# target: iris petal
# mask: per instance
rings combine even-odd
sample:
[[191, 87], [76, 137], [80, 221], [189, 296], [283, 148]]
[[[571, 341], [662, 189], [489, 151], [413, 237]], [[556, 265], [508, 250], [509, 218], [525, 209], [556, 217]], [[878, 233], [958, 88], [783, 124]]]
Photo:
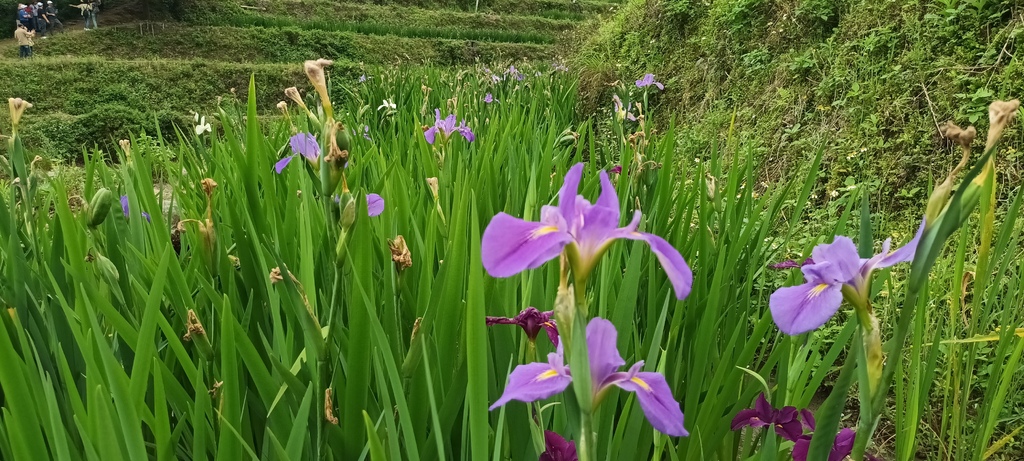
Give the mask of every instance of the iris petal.
[[576, 203], [579, 185], [583, 171], [583, 163], [578, 163], [570, 168], [566, 174], [563, 184], [559, 192], [559, 211], [566, 221], [567, 228], [571, 229], [576, 220]]
[[439, 129], [435, 126], [430, 128], [424, 132], [424, 136], [427, 142], [432, 145], [434, 144], [436, 139], [436, 135]]
[[512, 400], [516, 400], [528, 403], [549, 398], [565, 390], [572, 380], [564, 368], [560, 369], [552, 364], [555, 360], [551, 356], [557, 354], [551, 353], [548, 362], [531, 363], [517, 366], [509, 376], [509, 381], [502, 396], [489, 408], [492, 410], [505, 404]]
[[380, 215], [384, 210], [385, 206], [385, 202], [381, 196], [377, 194], [371, 193], [366, 196], [368, 209], [368, 215], [372, 217]]
[[898, 263], [912, 261], [915, 256], [917, 247], [925, 229], [926, 222], [923, 220], [913, 239], [902, 247], [885, 256], [874, 268], [879, 269], [889, 267]]
[[288, 166], [288, 165], [295, 156], [291, 155], [286, 157], [285, 157], [280, 160], [276, 162], [274, 167], [277, 174], [281, 174], [284, 168]]
[[645, 415], [655, 429], [667, 435], [674, 436], [685, 436], [689, 435], [684, 426], [684, 417], [679, 404], [674, 398], [665, 378], [660, 373], [646, 372], [639, 372], [629, 379], [616, 383], [621, 389], [635, 393]]
[[632, 231], [622, 234], [623, 238], [646, 241], [658, 260], [672, 285], [678, 300], [683, 300], [691, 293], [693, 277], [691, 270], [680, 253], [674, 247], [661, 237], [653, 234]]
[[812, 251], [812, 258], [816, 261], [832, 263], [831, 268], [827, 273], [822, 273], [821, 276], [826, 278], [825, 283], [846, 283], [853, 279], [859, 272], [861, 265], [861, 260], [858, 254], [857, 249], [852, 240], [844, 236], [837, 236], [832, 243], [817, 245]]
[[790, 335], [798, 335], [818, 328], [830, 319], [838, 310], [842, 302], [841, 284], [806, 283], [802, 285], [780, 288], [771, 295], [769, 302], [772, 315], [775, 322], [781, 331]]
[[504, 213], [500, 213], [491, 220], [482, 237], [481, 249], [482, 263], [492, 277], [509, 277], [527, 269], [533, 269], [558, 256], [571, 237], [556, 226], [544, 223], [530, 222], [516, 218]]
[[605, 319], [596, 317], [587, 324], [586, 335], [589, 363], [593, 384], [595, 388], [603, 383], [625, 363], [617, 348], [617, 332], [613, 324]]

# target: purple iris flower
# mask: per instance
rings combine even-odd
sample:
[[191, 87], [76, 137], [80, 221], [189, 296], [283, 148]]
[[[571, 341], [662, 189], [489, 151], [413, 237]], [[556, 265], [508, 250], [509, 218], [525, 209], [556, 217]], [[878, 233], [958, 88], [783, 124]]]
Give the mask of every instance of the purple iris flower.
[[507, 71], [506, 70], [506, 74], [510, 75], [516, 79], [518, 81], [522, 81], [524, 78], [524, 74], [523, 74], [516, 69], [514, 65], [511, 65]]
[[491, 93], [487, 93], [484, 98], [483, 101], [488, 104], [489, 104], [495, 101]]
[[655, 81], [655, 75], [648, 73], [641, 79], [635, 82], [637, 88], [643, 88], [652, 85], [656, 86], [659, 90], [663, 90], [664, 86], [662, 83]]
[[787, 406], [780, 409], [776, 409], [770, 405], [762, 392], [756, 400], [754, 408], [741, 410], [732, 421], [731, 427], [733, 431], [748, 427], [755, 428], [769, 426], [774, 426], [776, 433], [787, 440], [795, 441], [803, 435], [803, 425], [799, 419], [800, 413], [795, 407]]
[[365, 125], [364, 124], [363, 136], [366, 140], [371, 141], [373, 141], [372, 140], [369, 135], [369, 126]]
[[[383, 213], [385, 207], [385, 203], [383, 199], [380, 195], [373, 193], [366, 195], [368, 211], [368, 217], [374, 217]], [[338, 195], [335, 194], [333, 198], [335, 202], [340, 204], [342, 198]]]
[[[126, 218], [129, 217], [129, 199], [127, 195], [122, 195], [120, 198], [121, 207], [122, 207], [123, 214]], [[145, 212], [142, 212], [141, 215], [145, 218], [147, 222], [151, 222], [151, 215]]]
[[[586, 338], [594, 396], [598, 396], [613, 386], [636, 394], [642, 410], [653, 427], [662, 433], [672, 436], [685, 436], [689, 434], [684, 427], [684, 417], [678, 402], [674, 398], [664, 376], [659, 373], [640, 371], [645, 362], [637, 362], [625, 372], [617, 371], [625, 364], [616, 347], [617, 333], [611, 322], [602, 318], [596, 317], [589, 322], [586, 331]], [[491, 406], [492, 410], [516, 399], [527, 403], [549, 398], [564, 391], [572, 381], [571, 370], [564, 364], [561, 342], [556, 352], [548, 354], [548, 361], [518, 365], [509, 376], [509, 381], [502, 396]]]
[[578, 457], [575, 443], [571, 441], [567, 441], [560, 435], [552, 431], [545, 431], [545, 442], [546, 450], [539, 456], [539, 461], [578, 461]]
[[802, 271], [807, 282], [797, 286], [779, 288], [770, 296], [770, 308], [775, 322], [781, 331], [790, 335], [798, 335], [818, 328], [830, 319], [840, 308], [843, 298], [842, 288], [845, 284], [865, 298], [872, 271], [889, 267], [898, 263], [912, 261], [918, 244], [925, 227], [923, 221], [914, 238], [904, 246], [890, 253], [891, 238], [883, 243], [881, 252], [869, 259], [861, 259], [852, 240], [844, 236], [836, 237], [832, 243], [818, 245], [812, 251], [813, 264], [802, 266]]
[[617, 194], [606, 172], [602, 171], [600, 177], [602, 191], [596, 203], [592, 204], [577, 192], [584, 166], [579, 162], [568, 171], [559, 194], [559, 206], [542, 206], [540, 222], [530, 222], [502, 213], [497, 214], [485, 229], [482, 239], [482, 263], [492, 277], [509, 277], [528, 269], [536, 268], [555, 258], [568, 246], [575, 260], [573, 270], [578, 278], [585, 279], [612, 242], [621, 238], [646, 241], [659, 260], [673, 286], [677, 298], [682, 300], [690, 293], [692, 282], [692, 272], [679, 252], [661, 237], [637, 231], [642, 212], [635, 211], [632, 221], [625, 227], [618, 227], [621, 212]]
[[368, 80], [368, 77], [364, 74], [365, 75], [361, 75], [358, 80], [361, 84], [362, 83]]
[[291, 147], [293, 154], [283, 158], [276, 163], [274, 168], [279, 175], [295, 156], [301, 155], [312, 163], [317, 161], [320, 155], [321, 151], [319, 143], [314, 135], [310, 133], [298, 133], [290, 138], [289, 143]]
[[456, 118], [455, 114], [448, 115], [445, 119], [441, 119], [439, 109], [435, 109], [435, 125], [431, 127], [424, 132], [424, 136], [429, 144], [434, 144], [436, 140], [436, 136], [440, 133], [443, 140], [447, 140], [453, 133], [457, 132], [465, 138], [469, 142], [475, 141], [475, 135], [467, 125], [463, 119], [460, 124], [456, 127]]
[[543, 328], [551, 341], [555, 346], [559, 345], [557, 328], [553, 319], [551, 319], [554, 311], [542, 312], [533, 307], [528, 307], [512, 318], [486, 316], [486, 322], [487, 326], [502, 324], [512, 324], [520, 326], [523, 329], [530, 341], [535, 341], [539, 331]]
[[555, 63], [553, 67], [554, 71], [568, 72], [568, 67], [563, 63]]

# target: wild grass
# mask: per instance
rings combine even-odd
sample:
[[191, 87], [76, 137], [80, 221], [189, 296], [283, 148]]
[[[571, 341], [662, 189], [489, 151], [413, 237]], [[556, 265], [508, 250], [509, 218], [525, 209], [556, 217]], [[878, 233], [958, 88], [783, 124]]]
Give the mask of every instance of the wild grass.
[[[690, 437], [670, 438], [652, 431], [632, 393], [614, 391], [605, 397], [594, 423], [599, 459], [780, 459], [790, 447], [774, 444], [774, 432], [731, 432], [730, 419], [765, 391], [774, 403], [816, 408], [844, 362], [857, 325], [846, 308], [820, 332], [791, 337], [778, 333], [766, 303], [771, 292], [799, 277], [767, 268], [773, 262], [807, 255], [815, 244], [858, 233], [859, 222], [905, 243], [917, 225], [869, 213], [892, 194], [858, 183], [820, 207], [812, 199], [825, 149], [808, 150], [797, 173], [777, 184], [757, 183], [758, 152], [732, 136], [712, 145], [694, 142], [663, 119], [664, 131], [606, 117], [576, 119], [577, 79], [548, 69], [495, 83], [481, 68], [457, 73], [435, 68], [400, 68], [379, 72], [363, 83], [335, 78], [331, 97], [337, 119], [353, 130], [345, 176], [357, 208], [346, 216], [300, 157], [278, 175], [272, 165], [286, 154], [292, 132], [313, 129], [306, 113], [290, 103], [289, 117], [261, 123], [259, 85], [251, 84], [243, 104], [228, 100], [206, 114], [216, 131], [196, 136], [190, 129], [136, 138], [110, 156], [90, 152], [81, 196], [69, 198], [68, 185], [30, 166], [32, 153], [14, 137], [5, 156], [20, 181], [0, 199], [0, 300], [7, 308], [0, 333], [1, 453], [4, 459], [463, 459], [537, 459], [529, 428], [530, 406], [515, 402], [489, 413], [486, 407], [502, 393], [510, 368], [554, 349], [542, 338], [535, 352], [517, 327], [484, 327], [484, 315], [511, 316], [528, 306], [550, 311], [560, 279], [557, 262], [504, 280], [488, 277], [481, 265], [480, 233], [498, 211], [536, 221], [542, 206], [553, 203], [567, 168], [585, 162], [582, 195], [597, 196], [597, 170], [624, 167], [614, 180], [623, 211], [643, 210], [641, 230], [663, 236], [695, 270], [692, 294], [678, 302], [658, 261], [643, 242], [617, 241], [605, 254], [586, 289], [591, 311], [616, 325], [621, 356], [664, 373], [686, 416]], [[1017, 367], [1024, 341], [1014, 333], [1024, 320], [1020, 240], [1020, 188], [1011, 186], [1008, 203], [989, 203], [997, 218], [989, 259], [977, 256], [977, 225], [964, 226], [931, 273], [903, 353], [888, 357], [898, 372], [883, 419], [896, 437], [893, 444], [879, 431], [870, 450], [896, 448], [897, 459], [907, 459], [921, 446], [932, 459], [1012, 459], [1011, 445], [998, 444], [1021, 423], [1016, 397], [1024, 386]], [[874, 307], [888, 332], [900, 316], [907, 278], [903, 268], [876, 277]], [[472, 144], [459, 137], [432, 147], [423, 138], [423, 126], [434, 124], [433, 109], [463, 117], [477, 136]], [[555, 397], [536, 421], [574, 440], [573, 398]], [[117, 206], [96, 226], [97, 207], [84, 206], [102, 187], [129, 198], [127, 217]], [[951, 402], [941, 439], [919, 421], [924, 410], [942, 400]], [[408, 242], [413, 266], [401, 270], [393, 263], [387, 241], [400, 235]], [[387, 203], [383, 215], [367, 217], [366, 193], [379, 193]], [[154, 193], [154, 178], [172, 187], [174, 206], [166, 209]], [[628, 103], [646, 96], [620, 88]], [[308, 96], [306, 101], [321, 120], [325, 115]], [[438, 178], [438, 193], [432, 193], [426, 179]], [[376, 109], [387, 98], [398, 110]], [[975, 266], [974, 285], [962, 281]], [[499, 102], [482, 102], [488, 92]]]

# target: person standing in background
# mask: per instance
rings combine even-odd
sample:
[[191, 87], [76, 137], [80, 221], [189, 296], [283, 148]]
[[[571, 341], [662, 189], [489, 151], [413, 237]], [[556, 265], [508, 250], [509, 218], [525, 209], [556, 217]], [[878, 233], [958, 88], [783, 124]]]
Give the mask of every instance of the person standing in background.
[[19, 46], [19, 58], [28, 58], [32, 56], [32, 48], [34, 44], [32, 39], [34, 35], [34, 31], [29, 31], [27, 27], [23, 24], [19, 23], [19, 24], [15, 32], [15, 37]]
[[27, 5], [23, 4], [18, 4], [18, 17], [19, 23], [25, 27], [29, 31], [33, 30], [34, 26], [31, 9]]
[[[89, 8], [85, 10], [86, 17], [85, 30], [98, 29], [97, 17], [101, 0], [93, 0], [88, 3], [89, 4]], [[90, 22], [91, 21], [92, 26], [90, 29]]]
[[62, 23], [58, 17], [57, 10], [52, 1], [47, 1], [47, 5], [45, 11], [46, 18], [49, 24], [50, 31], [55, 31], [58, 29], [63, 33], [64, 27]]
[[40, 1], [34, 5], [33, 10], [36, 22], [36, 29], [39, 33], [42, 38], [47, 38], [46, 33], [48, 29], [48, 22], [43, 5]]

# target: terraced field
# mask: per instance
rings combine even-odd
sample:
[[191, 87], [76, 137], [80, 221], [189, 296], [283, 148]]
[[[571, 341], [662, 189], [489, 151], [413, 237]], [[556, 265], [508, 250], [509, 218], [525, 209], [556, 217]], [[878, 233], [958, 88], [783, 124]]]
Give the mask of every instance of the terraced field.
[[276, 101], [281, 88], [301, 83], [295, 63], [310, 59], [327, 58], [336, 61], [331, 73], [335, 83], [353, 82], [361, 75], [373, 73], [382, 66], [409, 65], [440, 66], [457, 68], [482, 64], [504, 68], [516, 62], [549, 63], [559, 61], [559, 45], [564, 35], [583, 21], [616, 8], [616, 3], [562, 0], [488, 1], [473, 2], [434, 0], [382, 2], [365, 0], [329, 1], [287, 0], [279, 1], [243, 1], [189, 5], [182, 21], [138, 22], [138, 4], [114, 2], [100, 17], [101, 29], [83, 32], [80, 24], [72, 24], [67, 33], [36, 41], [34, 60], [18, 61], [14, 44], [0, 48], [0, 92], [20, 96], [36, 103], [36, 116], [25, 123], [25, 140], [54, 157], [73, 159], [99, 139], [121, 138], [132, 132], [185, 125], [194, 112], [210, 111], [220, 98], [232, 98], [231, 89], [243, 87], [251, 73], [256, 76], [265, 112], [274, 108], [265, 101]]

